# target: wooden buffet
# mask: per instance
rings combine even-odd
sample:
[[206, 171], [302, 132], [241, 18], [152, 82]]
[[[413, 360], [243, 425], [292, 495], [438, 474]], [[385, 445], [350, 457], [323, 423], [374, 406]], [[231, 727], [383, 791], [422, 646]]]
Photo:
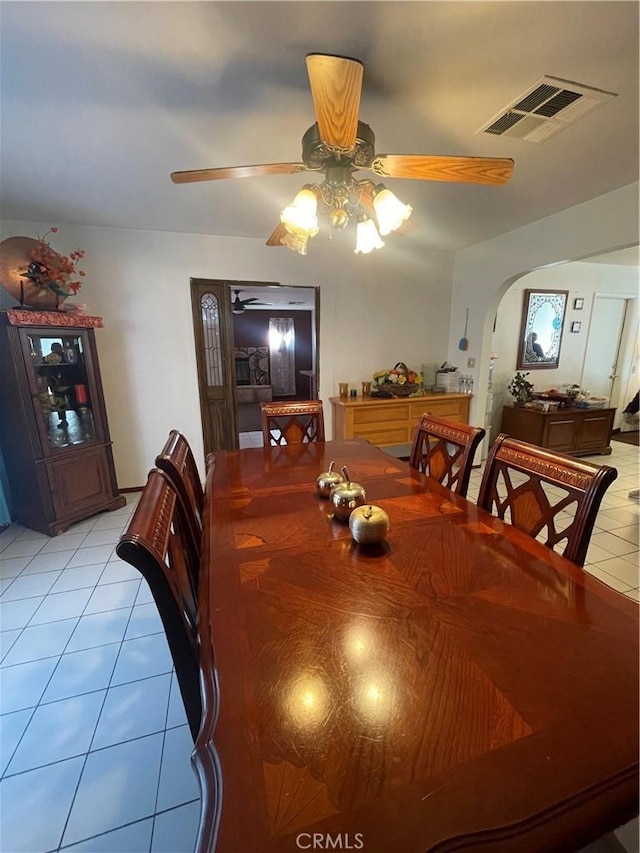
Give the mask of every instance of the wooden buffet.
[[515, 438], [555, 451], [576, 456], [596, 454], [611, 454], [610, 442], [616, 408], [590, 409], [571, 407], [547, 412], [515, 405], [510, 405], [503, 408], [501, 426], [501, 431]]
[[[197, 853], [295, 853], [301, 849], [359, 849], [366, 853], [536, 853], [575, 850], [631, 818], [638, 810], [638, 605], [545, 546], [368, 443], [354, 440], [219, 452], [207, 478], [199, 602], [200, 665], [205, 707], [193, 759], [203, 794]], [[345, 464], [373, 501], [388, 513], [391, 524], [385, 543], [369, 551], [354, 544], [347, 525], [334, 521], [327, 502], [316, 496], [316, 477], [333, 459]]]
[[440, 393], [417, 397], [393, 398], [363, 397], [350, 398], [330, 397], [333, 419], [333, 440], [342, 440], [356, 438], [362, 438], [377, 446], [387, 446], [411, 443], [418, 420], [426, 412], [458, 422], [468, 423], [471, 396], [467, 394], [453, 393]]

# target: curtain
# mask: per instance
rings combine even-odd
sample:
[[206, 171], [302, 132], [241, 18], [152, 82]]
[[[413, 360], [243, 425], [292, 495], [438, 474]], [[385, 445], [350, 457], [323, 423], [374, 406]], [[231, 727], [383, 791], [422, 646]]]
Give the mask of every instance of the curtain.
[[10, 502], [8, 478], [1, 449], [0, 447], [0, 530], [11, 523]]
[[274, 396], [294, 396], [296, 392], [295, 369], [295, 343], [294, 322], [292, 318], [270, 318], [269, 323], [269, 343], [271, 384]]

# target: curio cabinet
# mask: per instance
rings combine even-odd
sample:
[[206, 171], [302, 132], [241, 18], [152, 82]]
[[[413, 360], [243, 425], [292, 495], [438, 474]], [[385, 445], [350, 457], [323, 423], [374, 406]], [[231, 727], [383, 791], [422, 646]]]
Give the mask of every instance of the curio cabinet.
[[102, 325], [100, 318], [11, 310], [0, 313], [0, 441], [8, 473], [15, 520], [26, 527], [52, 535], [61, 533], [74, 523], [101, 511], [115, 509], [125, 504], [125, 498], [118, 493], [93, 327]]

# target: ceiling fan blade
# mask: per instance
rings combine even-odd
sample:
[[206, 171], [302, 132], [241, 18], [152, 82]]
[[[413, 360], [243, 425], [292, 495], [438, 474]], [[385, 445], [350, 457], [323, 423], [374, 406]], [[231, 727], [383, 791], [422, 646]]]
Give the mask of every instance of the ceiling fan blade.
[[472, 183], [497, 185], [507, 183], [513, 172], [514, 160], [505, 158], [411, 155], [382, 154], [374, 159], [371, 169], [377, 175], [385, 177]]
[[281, 222], [275, 229], [267, 240], [265, 245], [270, 246], [283, 246], [282, 239], [286, 233], [286, 228]]
[[232, 178], [241, 178], [271, 175], [291, 174], [307, 170], [303, 163], [275, 163], [233, 167], [171, 172], [171, 180], [175, 183], [183, 183], [218, 180]]
[[363, 64], [357, 60], [336, 56], [320, 54], [310, 54], [305, 57], [320, 137], [329, 146], [346, 150], [352, 148], [356, 141], [363, 74]]

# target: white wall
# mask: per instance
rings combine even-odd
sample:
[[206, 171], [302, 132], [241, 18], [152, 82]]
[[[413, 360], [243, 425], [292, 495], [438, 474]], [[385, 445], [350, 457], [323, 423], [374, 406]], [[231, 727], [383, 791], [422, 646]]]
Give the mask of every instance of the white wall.
[[[417, 367], [424, 361], [443, 361], [446, 356], [453, 254], [421, 251], [403, 240], [398, 251], [389, 241], [383, 250], [368, 256], [356, 256], [345, 241], [311, 246], [307, 258], [283, 248], [267, 248], [261, 240], [77, 226], [56, 222], [59, 230], [52, 242], [53, 248], [66, 252], [78, 247], [85, 249], [83, 288], [76, 300], [87, 303], [88, 312], [104, 317], [105, 328], [96, 332], [119, 487], [139, 486], [146, 481], [146, 475], [170, 428], [178, 428], [188, 436], [203, 468], [203, 451], [189, 287], [190, 277], [278, 281], [283, 284], [320, 286], [320, 396], [325, 402], [328, 435], [332, 433], [329, 397], [336, 395], [339, 380], [358, 384], [375, 370], [390, 367], [400, 360]], [[44, 234], [50, 223], [4, 221], [1, 226], [2, 237]]]
[[[636, 182], [459, 252], [455, 257], [448, 359], [459, 364], [468, 357], [476, 357], [476, 368], [467, 371], [475, 377], [475, 393], [471, 405], [471, 422], [484, 425], [487, 400], [487, 386], [494, 320], [500, 300], [509, 287], [524, 274], [545, 266], [587, 257], [638, 243], [639, 228], [638, 205], [640, 185]], [[469, 332], [470, 347], [467, 353], [457, 351], [457, 343], [464, 327], [465, 310], [470, 307]]]
[[[596, 294], [617, 294], [634, 297], [634, 309], [637, 302], [638, 284], [638, 268], [576, 262], [541, 269], [519, 278], [509, 289], [502, 299], [498, 308], [495, 331], [492, 340], [492, 350], [498, 357], [493, 370], [493, 388], [494, 400], [492, 426], [492, 438], [499, 432], [502, 405], [514, 401], [505, 388], [516, 369], [524, 289], [569, 290], [558, 369], [532, 370], [528, 378], [538, 390], [557, 389], [564, 383], [581, 384], [582, 371], [589, 333], [590, 319]], [[619, 364], [620, 375], [629, 376], [631, 366], [623, 350]], [[576, 297], [584, 298], [583, 310], [575, 310], [572, 303]], [[571, 323], [577, 320], [582, 322], [580, 333], [570, 333]], [[623, 397], [627, 392], [627, 381], [621, 383]], [[635, 329], [636, 323], [630, 318], [630, 327]], [[611, 402], [619, 408], [619, 399]]]

